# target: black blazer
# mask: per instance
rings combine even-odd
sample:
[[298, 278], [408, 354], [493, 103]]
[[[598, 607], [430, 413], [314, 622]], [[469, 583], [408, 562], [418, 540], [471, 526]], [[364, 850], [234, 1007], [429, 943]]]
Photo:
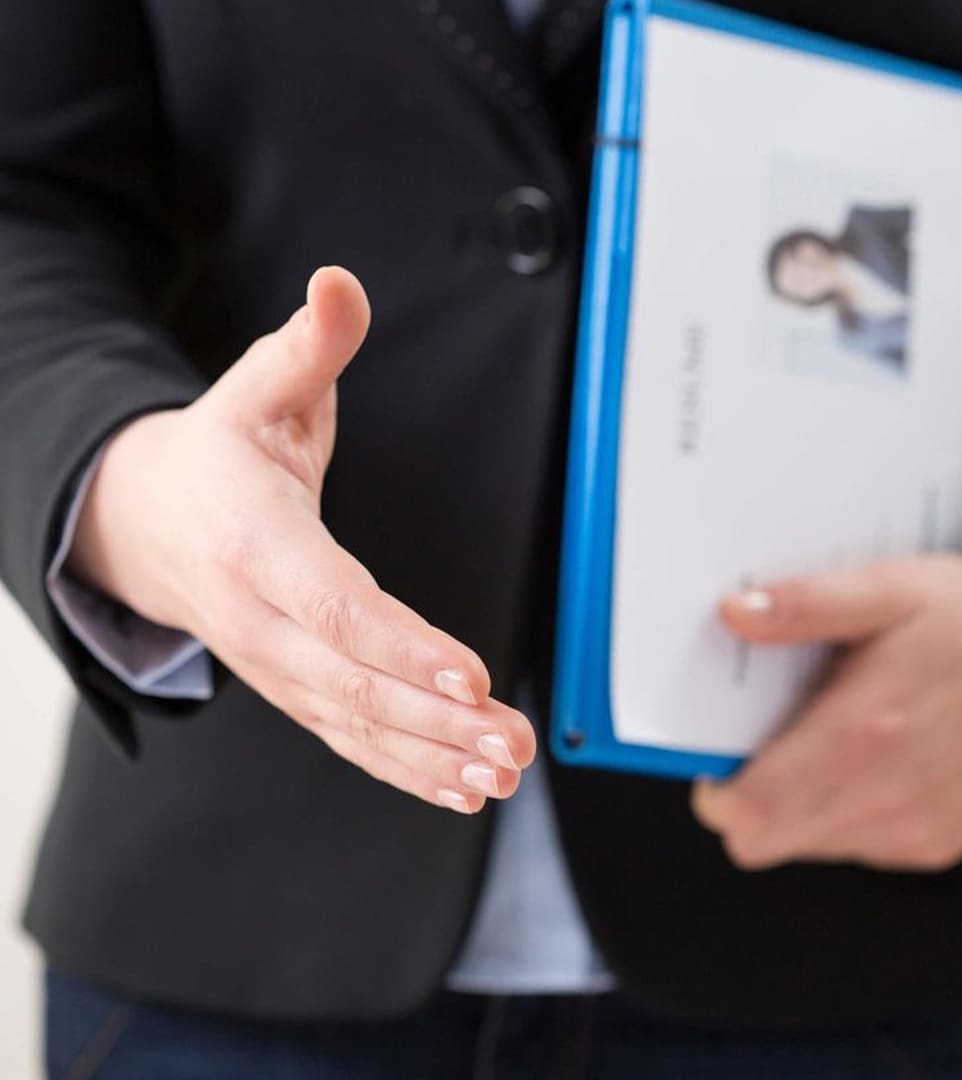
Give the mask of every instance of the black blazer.
[[837, 242], [838, 249], [866, 267], [891, 287], [905, 295], [909, 293], [911, 264], [910, 239], [914, 216], [914, 208], [897, 206], [885, 207], [857, 206], [850, 213], [843, 231]]
[[[42, 578], [72, 481], [107, 433], [136, 413], [191, 400], [259, 334], [279, 324], [299, 302], [307, 275], [318, 263], [345, 263], [367, 283], [376, 318], [369, 343], [342, 383], [339, 445], [325, 496], [325, 515], [337, 537], [371, 567], [384, 586], [485, 656], [501, 696], [534, 664], [546, 689], [563, 444], [601, 4], [558, 3], [539, 49], [526, 50], [514, 37], [498, 0], [0, 0], [0, 575], [66, 664], [82, 695], [25, 922], [58, 967], [135, 994], [231, 1013], [293, 1018], [390, 1016], [415, 1008], [437, 989], [466, 929], [483, 873], [492, 812], [465, 821], [368, 780], [223, 672], [215, 701], [193, 712], [132, 697], [69, 638], [50, 610]], [[553, 783], [565, 844], [584, 911], [609, 964], [652, 1010], [728, 1024], [837, 1022], [962, 1001], [962, 874], [884, 876], [849, 867], [795, 867], [753, 876], [732, 869], [716, 840], [693, 823], [684, 784], [554, 768]], [[962, 68], [962, 9], [952, 0], [836, 4], [834, 0], [752, 0], [754, 10]]]
[[[910, 304], [911, 266], [910, 240], [915, 209], [905, 206], [877, 207], [855, 206], [851, 212], [842, 233], [836, 243], [839, 251], [855, 260], [905, 297]], [[904, 313], [880, 316], [853, 310], [840, 318], [839, 339], [842, 344], [879, 362], [891, 365], [897, 370], [902, 369], [906, 363], [910, 325], [908, 305]]]

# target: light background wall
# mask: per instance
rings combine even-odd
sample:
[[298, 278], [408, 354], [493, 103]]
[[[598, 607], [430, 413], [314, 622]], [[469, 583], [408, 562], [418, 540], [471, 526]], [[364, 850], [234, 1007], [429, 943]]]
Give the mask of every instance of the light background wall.
[[69, 683], [44, 643], [0, 587], [0, 685], [4, 712], [0, 726], [0, 1079], [5, 1080], [40, 1080], [40, 957], [18, 926], [18, 915], [43, 817], [58, 769], [71, 693]]

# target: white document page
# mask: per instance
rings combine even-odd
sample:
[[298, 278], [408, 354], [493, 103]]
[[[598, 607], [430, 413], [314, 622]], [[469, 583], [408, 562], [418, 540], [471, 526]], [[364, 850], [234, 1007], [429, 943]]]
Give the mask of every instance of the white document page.
[[717, 601], [732, 590], [780, 577], [822, 571], [891, 556], [958, 545], [962, 523], [962, 95], [951, 90], [655, 17], [649, 24], [643, 148], [618, 480], [612, 627], [611, 693], [615, 734], [623, 742], [730, 755], [749, 754], [795, 713], [825, 655], [820, 649], [744, 647], [720, 624]]

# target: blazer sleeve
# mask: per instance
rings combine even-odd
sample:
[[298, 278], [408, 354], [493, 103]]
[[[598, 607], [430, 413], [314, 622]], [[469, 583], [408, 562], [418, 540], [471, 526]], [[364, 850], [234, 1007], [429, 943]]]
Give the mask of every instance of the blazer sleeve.
[[0, 493], [0, 577], [63, 662], [117, 746], [132, 754], [138, 745], [132, 712], [159, 711], [175, 715], [186, 706], [140, 698], [95, 660], [69, 632], [54, 611], [45, 586], [45, 575], [76, 479], [110, 433], [140, 413], [188, 403], [204, 390], [204, 381], [164, 330], [158, 313], [178, 260], [178, 246], [165, 179], [169, 164], [147, 30], [141, 8], [134, 0], [0, 0]]

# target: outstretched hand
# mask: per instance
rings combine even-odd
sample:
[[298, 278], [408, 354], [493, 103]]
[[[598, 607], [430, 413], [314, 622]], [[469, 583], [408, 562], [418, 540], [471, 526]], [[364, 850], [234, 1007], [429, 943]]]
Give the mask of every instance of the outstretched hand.
[[321, 494], [336, 437], [337, 379], [363, 343], [370, 323], [370, 308], [360, 283], [345, 271], [329, 267], [313, 275], [305, 304], [283, 327], [261, 339], [204, 395], [188, 408], [151, 414], [132, 422], [109, 445], [84, 505], [69, 568], [150, 620], [190, 632], [268, 701], [323, 740], [331, 749], [377, 778], [435, 804], [467, 814], [480, 810], [487, 797], [510, 797], [535, 753], [535, 735], [523, 715], [491, 699], [489, 672], [475, 653], [381, 590], [368, 570], [334, 540], [319, 517]]

